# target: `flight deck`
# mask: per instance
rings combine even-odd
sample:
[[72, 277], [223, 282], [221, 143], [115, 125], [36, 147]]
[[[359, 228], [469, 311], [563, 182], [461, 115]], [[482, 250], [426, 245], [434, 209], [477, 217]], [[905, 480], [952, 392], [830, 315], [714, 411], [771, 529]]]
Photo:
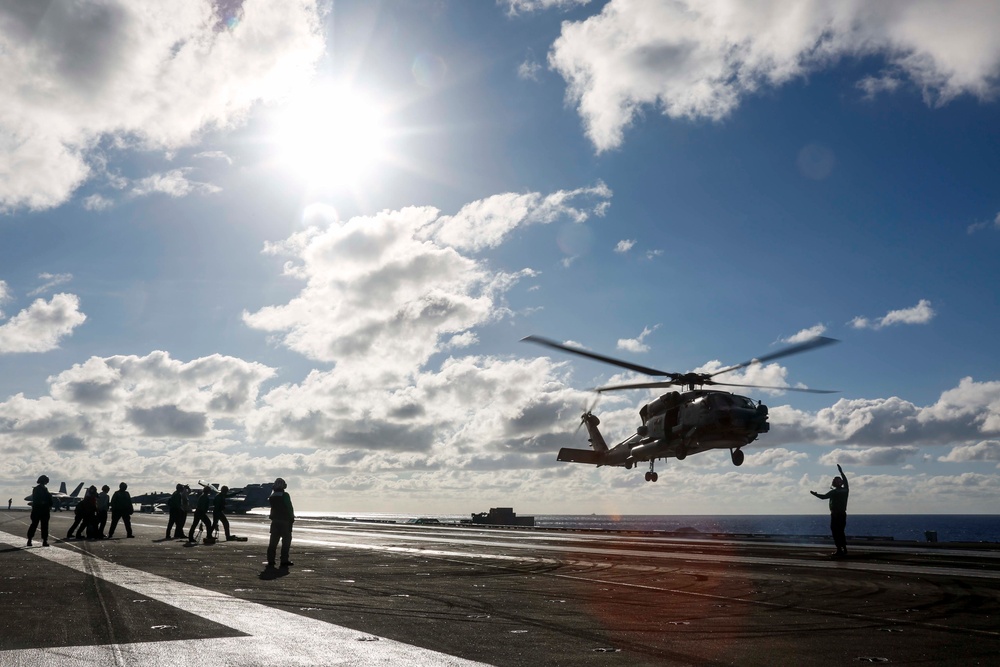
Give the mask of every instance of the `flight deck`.
[[0, 512], [0, 665], [443, 665], [718, 665], [995, 664], [1000, 645], [1000, 544], [851, 543], [848, 559], [829, 559], [830, 545], [790, 540], [561, 531], [306, 520], [296, 521], [289, 569], [268, 572], [263, 565], [269, 522], [261, 517], [231, 517], [232, 531], [250, 541], [207, 544], [164, 539], [165, 515], [133, 514], [134, 539], [126, 539], [120, 526], [113, 540], [63, 540], [72, 517], [53, 514], [48, 547], [25, 548], [28, 512]]

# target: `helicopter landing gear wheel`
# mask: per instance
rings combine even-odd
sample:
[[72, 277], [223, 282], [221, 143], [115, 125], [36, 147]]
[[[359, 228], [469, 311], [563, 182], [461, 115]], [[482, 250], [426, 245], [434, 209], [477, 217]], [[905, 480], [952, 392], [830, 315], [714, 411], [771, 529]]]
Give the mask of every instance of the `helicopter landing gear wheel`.
[[745, 457], [744, 453], [740, 449], [736, 449], [731, 452], [732, 461], [735, 466], [741, 466], [744, 461]]
[[650, 482], [656, 482], [658, 479], [658, 473], [651, 471], [645, 473], [645, 481]]

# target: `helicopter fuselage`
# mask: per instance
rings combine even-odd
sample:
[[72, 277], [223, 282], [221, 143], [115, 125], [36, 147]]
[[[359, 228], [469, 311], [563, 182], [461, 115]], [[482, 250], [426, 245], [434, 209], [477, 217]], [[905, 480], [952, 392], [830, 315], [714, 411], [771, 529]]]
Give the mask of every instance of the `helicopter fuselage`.
[[683, 392], [668, 392], [642, 407], [639, 412], [642, 422], [634, 434], [614, 447], [608, 448], [598, 428], [599, 419], [588, 412], [582, 419], [588, 430], [593, 451], [564, 448], [560, 451], [558, 460], [630, 468], [642, 462], [650, 462], [662, 458], [676, 458], [681, 461], [689, 455], [713, 449], [729, 449], [735, 466], [742, 465], [744, 456], [740, 448], [754, 441], [760, 434], [769, 431], [767, 406], [746, 397], [722, 391], [700, 389]]

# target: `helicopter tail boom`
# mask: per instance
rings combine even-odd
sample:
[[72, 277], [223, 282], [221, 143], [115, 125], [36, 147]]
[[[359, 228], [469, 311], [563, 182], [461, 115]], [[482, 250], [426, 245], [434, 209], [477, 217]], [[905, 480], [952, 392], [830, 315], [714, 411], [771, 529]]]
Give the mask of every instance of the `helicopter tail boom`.
[[573, 462], [594, 465], [604, 465], [605, 453], [590, 450], [567, 448], [561, 448], [558, 455], [557, 460], [563, 462]]

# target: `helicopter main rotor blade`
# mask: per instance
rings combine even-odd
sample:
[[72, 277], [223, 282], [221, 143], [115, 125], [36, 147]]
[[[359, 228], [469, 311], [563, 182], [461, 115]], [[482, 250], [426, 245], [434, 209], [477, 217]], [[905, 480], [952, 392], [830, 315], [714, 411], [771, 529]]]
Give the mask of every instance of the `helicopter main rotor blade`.
[[[705, 384], [713, 386], [724, 386], [753, 388], [823, 394], [834, 393], [839, 393], [838, 390], [828, 390], [794, 387], [786, 387], [758, 385], [717, 382], [709, 379]], [[671, 381], [659, 381], [656, 382], [631, 383], [598, 387], [594, 390], [599, 392], [623, 390], [653, 388], [666, 388], [679, 385], [679, 383]]]
[[818, 336], [807, 341], [789, 347], [774, 353], [757, 358], [714, 372], [707, 376], [709, 378], [728, 372], [744, 368], [756, 363], [761, 363], [796, 354], [820, 347], [832, 344], [839, 342], [839, 340], [823, 336]]
[[808, 393], [826, 394], [835, 393], [839, 393], [839, 390], [827, 390], [796, 387], [785, 387], [743, 384], [737, 384], [711, 381], [707, 384], [722, 386], [740, 387], [765, 389], [785, 391], [794, 391]]
[[664, 376], [671, 377], [677, 374], [646, 367], [628, 362], [587, 351], [579, 348], [567, 346], [549, 339], [543, 337], [531, 335], [522, 339], [522, 342], [531, 342], [543, 345], [552, 348], [592, 359], [598, 361], [618, 366], [626, 369], [645, 374], [655, 376]]
[[643, 382], [604, 386], [595, 388], [594, 391], [601, 393], [608, 391], [612, 391], [634, 389], [657, 388], [665, 388], [675, 386], [679, 383], [672, 381], [657, 381], [653, 382]]

